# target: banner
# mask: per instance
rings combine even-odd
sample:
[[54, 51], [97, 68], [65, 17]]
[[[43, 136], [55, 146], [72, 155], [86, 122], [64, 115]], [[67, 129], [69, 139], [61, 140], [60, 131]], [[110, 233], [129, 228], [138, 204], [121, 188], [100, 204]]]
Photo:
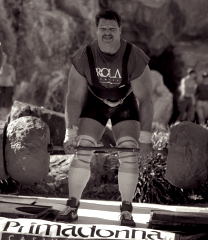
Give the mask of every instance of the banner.
[[118, 240], [134, 240], [175, 240], [175, 234], [173, 233], [151, 229], [141, 228], [137, 228], [123, 227], [123, 226], [91, 224], [92, 225], [84, 224], [71, 224], [41, 220], [37, 219], [12, 219], [0, 217], [0, 240], [49, 240], [82, 239], [91, 239], [95, 240], [100, 239], [105, 240], [109, 239]]

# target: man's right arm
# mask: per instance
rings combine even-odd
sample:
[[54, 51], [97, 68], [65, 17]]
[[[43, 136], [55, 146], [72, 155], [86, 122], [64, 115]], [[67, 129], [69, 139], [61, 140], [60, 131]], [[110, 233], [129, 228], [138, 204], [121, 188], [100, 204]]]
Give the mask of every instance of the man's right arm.
[[179, 87], [180, 97], [184, 97], [185, 95], [185, 86], [187, 79], [185, 76], [183, 79], [182, 77]]
[[65, 119], [66, 129], [68, 128], [72, 129], [74, 125], [77, 128], [80, 115], [86, 98], [87, 92], [87, 82], [86, 78], [81, 75], [75, 68], [72, 64], [68, 79], [68, 87], [66, 96], [65, 109]]

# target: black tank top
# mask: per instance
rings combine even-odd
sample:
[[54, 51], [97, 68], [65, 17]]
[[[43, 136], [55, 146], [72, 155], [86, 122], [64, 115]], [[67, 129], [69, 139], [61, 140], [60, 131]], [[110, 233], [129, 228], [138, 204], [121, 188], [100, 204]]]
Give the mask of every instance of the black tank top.
[[98, 79], [97, 72], [96, 73], [95, 63], [91, 47], [88, 45], [86, 49], [87, 56], [90, 68], [90, 72], [92, 81], [92, 84], [89, 85], [90, 90], [97, 96], [100, 98], [106, 99], [110, 101], [118, 101], [126, 96], [129, 91], [131, 86], [130, 85], [128, 77], [128, 71], [127, 69], [128, 61], [132, 46], [130, 43], [126, 43], [126, 48], [123, 55], [122, 62], [122, 79], [120, 83], [117, 87], [111, 88], [107, 88], [102, 85]]

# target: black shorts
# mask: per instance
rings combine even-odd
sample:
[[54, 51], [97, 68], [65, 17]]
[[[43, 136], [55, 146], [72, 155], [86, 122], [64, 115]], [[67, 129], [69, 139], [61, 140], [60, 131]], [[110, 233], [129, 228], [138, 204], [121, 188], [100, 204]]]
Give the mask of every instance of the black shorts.
[[105, 126], [109, 118], [110, 119], [113, 126], [119, 122], [126, 120], [135, 120], [139, 121], [139, 112], [137, 103], [134, 94], [132, 93], [128, 96], [126, 98], [123, 102], [123, 103], [115, 107], [111, 107], [107, 105], [99, 99], [92, 94], [92, 93], [88, 92], [88, 94], [87, 99], [85, 103], [80, 117], [83, 118], [90, 118], [96, 120]]

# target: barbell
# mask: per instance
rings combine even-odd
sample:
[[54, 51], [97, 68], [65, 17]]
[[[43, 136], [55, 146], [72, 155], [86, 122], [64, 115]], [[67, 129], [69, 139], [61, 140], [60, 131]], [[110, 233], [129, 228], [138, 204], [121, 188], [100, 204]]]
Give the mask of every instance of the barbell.
[[[95, 153], [93, 154], [115, 154], [119, 152], [135, 152], [139, 153], [140, 151], [140, 149], [138, 148], [131, 148], [117, 147], [113, 146], [109, 147], [102, 146], [94, 147], [80, 146], [78, 146], [74, 148], [75, 150], [75, 152], [79, 150], [83, 150], [92, 151]], [[63, 146], [54, 146], [51, 144], [49, 144], [48, 147], [48, 152], [51, 154], [65, 154], [65, 152]], [[153, 153], [161, 153], [166, 155], [167, 153], [167, 149], [162, 149], [160, 150], [153, 150]]]
[[[17, 181], [24, 184], [29, 184], [39, 182], [46, 178], [49, 171], [50, 155], [61, 154], [65, 154], [63, 146], [53, 146], [50, 142], [50, 133], [48, 125], [39, 118], [30, 116], [24, 116], [24, 118], [19, 118], [8, 123], [10, 124], [4, 123], [0, 128], [0, 180], [7, 178], [8, 175]], [[140, 152], [140, 148], [121, 148], [113, 146], [111, 147], [102, 146], [94, 147], [89, 147], [79, 146], [75, 148], [75, 152], [79, 150], [85, 150], [92, 151], [96, 154], [107, 154], [117, 156], [118, 152]], [[166, 153], [163, 150], [159, 151], [157, 150], [152, 151], [158, 153], [164, 152], [162, 154]]]

